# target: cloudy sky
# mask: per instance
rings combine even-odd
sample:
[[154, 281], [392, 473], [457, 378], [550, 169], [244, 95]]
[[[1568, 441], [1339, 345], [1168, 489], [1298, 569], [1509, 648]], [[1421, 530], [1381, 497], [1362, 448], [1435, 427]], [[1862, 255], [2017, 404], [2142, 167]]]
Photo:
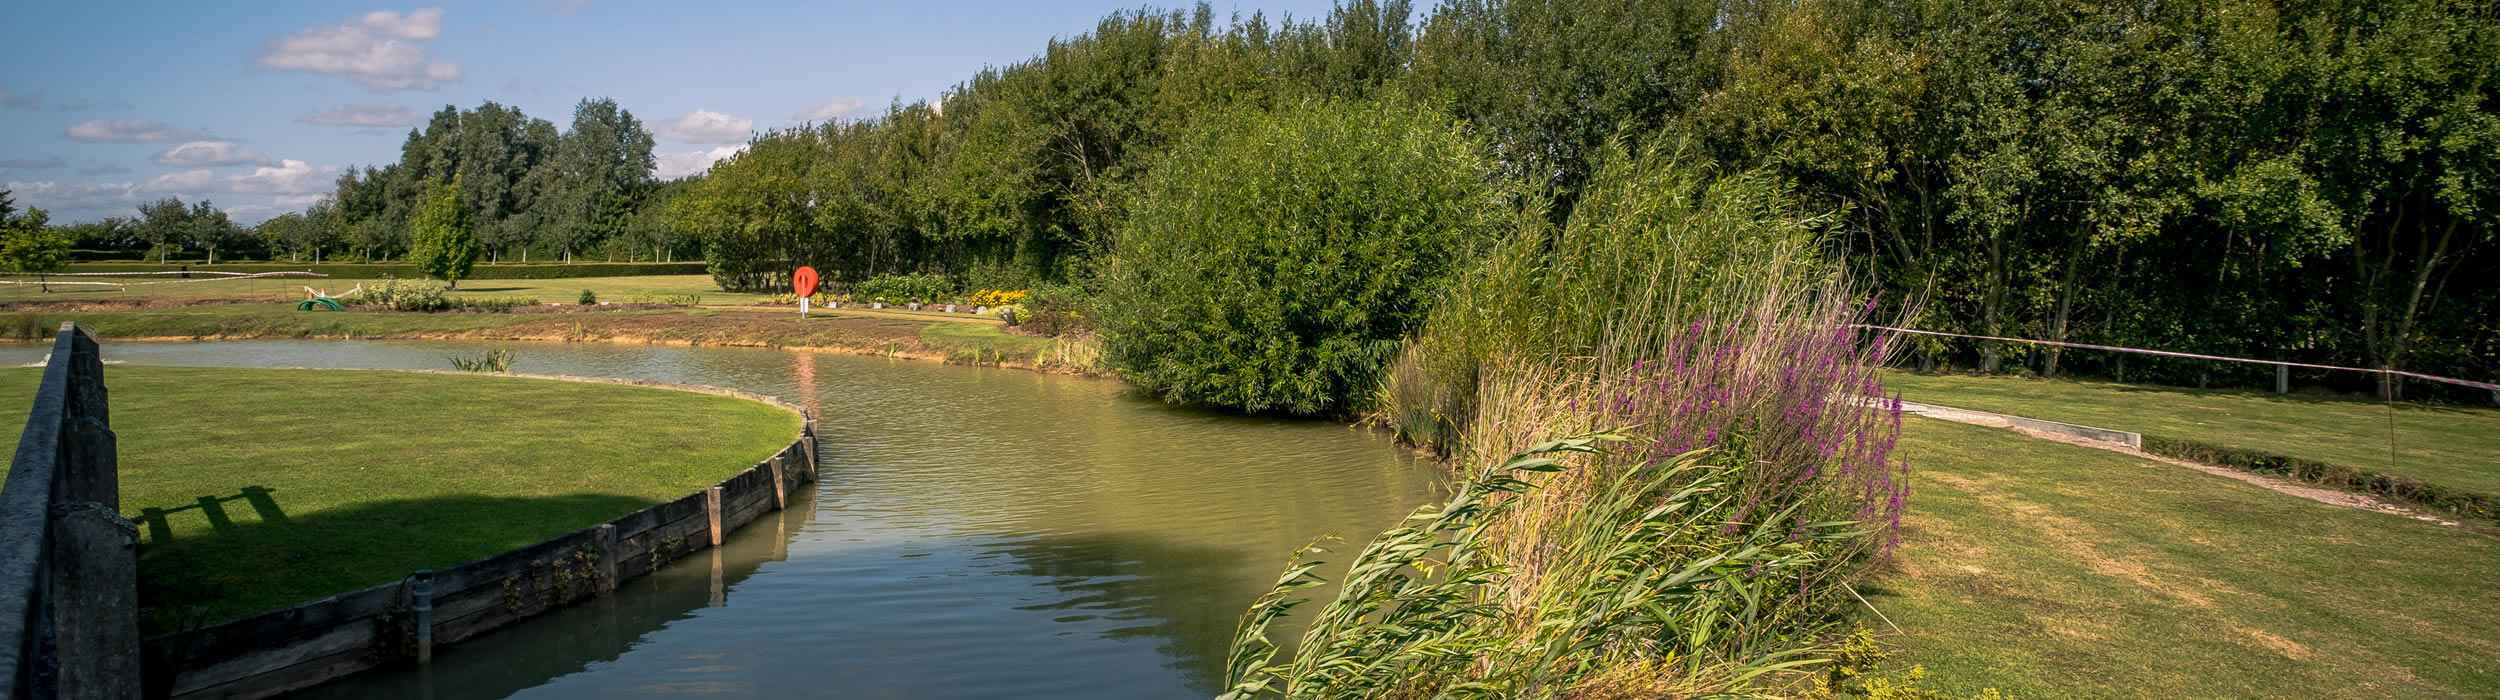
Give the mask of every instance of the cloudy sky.
[[[753, 130], [869, 114], [891, 101], [929, 99], [980, 69], [1034, 56], [1051, 37], [1087, 32], [1105, 13], [1138, 5], [1133, 1], [688, 3], [605, 0], [514, 0], [415, 6], [367, 6], [310, 2], [31, 3], [12, 7], [10, 39], [0, 43], [0, 177], [19, 205], [49, 209], [56, 223], [135, 214], [137, 202], [169, 196], [211, 200], [246, 224], [317, 200], [342, 168], [395, 161], [404, 133], [446, 103], [467, 108], [491, 99], [564, 126], [581, 97], [613, 97], [657, 136], [661, 177], [689, 174], [734, 151]], [[1216, 6], [1216, 10], [1318, 16], [1328, 0], [1260, 0]]]

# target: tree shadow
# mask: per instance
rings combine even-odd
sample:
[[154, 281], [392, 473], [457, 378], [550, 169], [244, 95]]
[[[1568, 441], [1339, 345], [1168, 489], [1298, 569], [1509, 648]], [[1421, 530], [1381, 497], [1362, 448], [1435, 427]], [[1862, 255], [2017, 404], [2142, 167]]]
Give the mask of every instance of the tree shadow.
[[[646, 499], [604, 494], [576, 494], [541, 497], [452, 496], [384, 501], [290, 515], [279, 506], [275, 490], [254, 486], [225, 497], [204, 496], [191, 506], [141, 509], [139, 517], [147, 534], [139, 552], [138, 581], [143, 631], [150, 635], [199, 627], [222, 620], [401, 579], [413, 570], [446, 568], [583, 528], [649, 505]], [[180, 527], [189, 516], [204, 519], [209, 528]], [[248, 505], [254, 519], [238, 519], [237, 500]]]

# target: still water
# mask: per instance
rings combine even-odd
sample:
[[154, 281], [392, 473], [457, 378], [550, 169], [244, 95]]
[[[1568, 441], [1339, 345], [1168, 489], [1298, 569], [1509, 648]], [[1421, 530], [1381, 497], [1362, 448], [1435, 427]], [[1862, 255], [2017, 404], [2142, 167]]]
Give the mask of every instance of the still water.
[[[443, 369], [447, 355], [510, 348], [516, 372], [635, 378], [733, 387], [780, 396], [816, 410], [823, 420], [823, 481], [787, 510], [741, 528], [722, 549], [695, 555], [625, 586], [613, 598], [566, 609], [437, 653], [432, 670], [372, 674], [318, 689], [309, 696], [371, 698], [558, 698], [672, 695], [723, 697], [1205, 697], [1218, 693], [1224, 653], [1239, 614], [1279, 573], [1292, 549], [1326, 534], [1362, 541], [1440, 494], [1443, 479], [1377, 434], [1326, 422], [1243, 417], [1170, 406], [1132, 395], [1116, 382], [788, 350], [498, 342], [252, 341], [207, 343], [107, 343], [105, 358], [134, 364]], [[0, 362], [33, 362], [40, 348], [6, 348]]]

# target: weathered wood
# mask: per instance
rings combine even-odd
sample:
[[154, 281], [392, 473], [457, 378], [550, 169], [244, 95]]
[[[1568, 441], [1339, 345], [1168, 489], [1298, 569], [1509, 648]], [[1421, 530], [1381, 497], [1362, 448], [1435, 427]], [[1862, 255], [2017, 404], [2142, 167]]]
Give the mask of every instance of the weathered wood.
[[716, 485], [707, 488], [704, 492], [708, 525], [709, 546], [717, 548], [724, 540], [724, 533], [722, 518], [722, 486]]
[[771, 485], [772, 507], [775, 511], [783, 510], [786, 506], [786, 502], [788, 494], [785, 478], [786, 447], [785, 454], [776, 456], [767, 461], [771, 476]]
[[89, 502], [55, 506], [52, 521], [51, 570], [58, 690], [62, 698], [138, 698], [141, 694], [141, 645], [137, 622], [136, 557], [137, 527], [100, 504]]
[[616, 535], [617, 528], [613, 524], [604, 523], [594, 528], [593, 545], [597, 553], [596, 568], [598, 576], [597, 587], [601, 595], [613, 594], [618, 584], [618, 543]]

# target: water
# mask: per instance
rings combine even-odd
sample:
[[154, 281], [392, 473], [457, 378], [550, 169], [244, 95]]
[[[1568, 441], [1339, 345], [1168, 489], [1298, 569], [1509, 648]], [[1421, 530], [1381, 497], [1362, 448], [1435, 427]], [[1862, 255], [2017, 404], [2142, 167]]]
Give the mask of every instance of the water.
[[[1377, 434], [1325, 422], [1250, 418], [1169, 406], [1132, 395], [1116, 382], [786, 350], [496, 342], [251, 341], [210, 343], [107, 343], [106, 359], [158, 365], [448, 368], [447, 355], [511, 348], [516, 372], [625, 377], [726, 386], [777, 395], [819, 411], [826, 462], [821, 483], [785, 511], [740, 529], [717, 553], [699, 553], [622, 587], [613, 598], [566, 609], [437, 653], [434, 668], [368, 675], [315, 690], [311, 697], [560, 698], [638, 695], [906, 697], [1205, 697], [1218, 693], [1225, 649], [1242, 610], [1275, 579], [1291, 550], [1325, 534], [1362, 540], [1439, 495], [1443, 479]], [[0, 364], [39, 360], [41, 348], [0, 348]]]

